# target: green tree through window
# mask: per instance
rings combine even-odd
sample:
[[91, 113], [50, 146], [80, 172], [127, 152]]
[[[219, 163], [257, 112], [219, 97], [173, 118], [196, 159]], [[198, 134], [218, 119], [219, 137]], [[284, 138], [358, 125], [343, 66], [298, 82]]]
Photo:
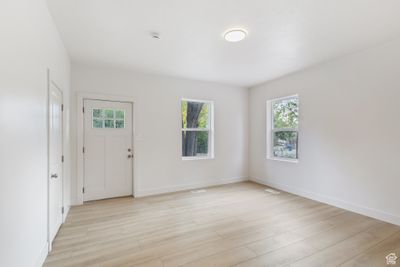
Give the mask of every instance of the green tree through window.
[[272, 121], [273, 119], [272, 128], [272, 148], [274, 157], [292, 159], [298, 159], [298, 135], [299, 113], [299, 104], [298, 97], [291, 97], [278, 100], [272, 102]]
[[209, 155], [210, 129], [210, 103], [204, 102], [182, 100], [181, 104], [182, 122], [182, 157], [205, 157]]

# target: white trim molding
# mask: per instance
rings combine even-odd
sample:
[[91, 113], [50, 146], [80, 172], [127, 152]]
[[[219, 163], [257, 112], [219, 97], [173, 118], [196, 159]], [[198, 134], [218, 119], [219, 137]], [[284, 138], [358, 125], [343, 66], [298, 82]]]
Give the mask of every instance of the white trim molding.
[[293, 187], [288, 185], [283, 184], [254, 178], [250, 178], [249, 180], [256, 183], [264, 185], [297, 195], [320, 202], [353, 212], [370, 217], [393, 224], [400, 226], [400, 215], [392, 214], [380, 211], [379, 210], [363, 206], [328, 196]]

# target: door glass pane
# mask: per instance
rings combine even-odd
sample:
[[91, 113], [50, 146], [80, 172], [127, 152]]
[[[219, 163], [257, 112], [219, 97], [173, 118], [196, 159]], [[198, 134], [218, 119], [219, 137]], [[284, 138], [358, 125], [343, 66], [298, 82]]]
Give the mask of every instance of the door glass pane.
[[105, 118], [109, 119], [113, 119], [114, 117], [114, 110], [110, 109], [106, 109], [105, 112]]
[[125, 114], [124, 110], [116, 110], [115, 113], [115, 118], [118, 119], [124, 119], [124, 114]]
[[124, 120], [117, 120], [115, 121], [115, 125], [116, 127], [114, 128], [124, 128]]
[[93, 109], [93, 117], [96, 118], [102, 118], [104, 113], [102, 109]]
[[208, 156], [208, 152], [209, 132], [207, 131], [182, 131], [182, 155], [185, 157], [206, 157]]
[[210, 105], [209, 103], [199, 102], [193, 102], [184, 100], [181, 102], [182, 124], [182, 128], [198, 128], [205, 129], [209, 128], [209, 110]]
[[105, 120], [105, 128], [114, 128], [114, 120]]
[[101, 119], [93, 119], [93, 128], [103, 128], [103, 120]]
[[277, 132], [273, 132], [273, 151], [274, 157], [284, 158], [291, 159], [297, 159], [298, 132], [294, 131], [281, 131]]

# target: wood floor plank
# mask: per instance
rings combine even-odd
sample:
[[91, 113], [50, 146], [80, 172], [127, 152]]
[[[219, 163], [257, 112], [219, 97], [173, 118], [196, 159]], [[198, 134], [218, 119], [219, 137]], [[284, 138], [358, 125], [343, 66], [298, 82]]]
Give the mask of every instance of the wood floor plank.
[[187, 267], [195, 267], [214, 266], [218, 266], [223, 267], [232, 266], [236, 264], [252, 258], [256, 256], [254, 252], [253, 252], [247, 248], [243, 247], [239, 247], [228, 251], [226, 251], [209, 256], [196, 261], [191, 262], [182, 266]]
[[142, 198], [120, 198], [89, 202], [82, 206], [72, 207], [65, 223], [61, 228], [53, 244], [53, 250], [46, 259], [45, 267], [81, 267], [147, 266], [151, 267], [200, 266], [276, 266], [294, 264], [301, 266], [327, 266], [341, 264], [345, 266], [375, 266], [367, 263], [382, 264], [382, 258], [390, 252], [400, 253], [400, 227], [385, 223], [360, 215], [284, 192], [276, 195], [266, 192], [264, 186], [249, 182], [240, 183], [207, 188], [205, 193], [195, 193], [185, 191]]
[[372, 247], [388, 237], [398, 231], [397, 227], [391, 227], [383, 223], [378, 223], [367, 230], [350, 237], [336, 244], [322, 250], [312, 255], [295, 262], [291, 265], [295, 267], [331, 266], [333, 267], [339, 265], [354, 257]]
[[[300, 227], [295, 223], [283, 228], [277, 226], [282, 223], [279, 221], [266, 223], [263, 227], [254, 229], [254, 231], [248, 231], [231, 236], [231, 237], [206, 243], [200, 246], [191, 247], [163, 258], [164, 266], [180, 266], [191, 261], [217, 253], [248, 244], [259, 240], [263, 240], [273, 238], [281, 233], [285, 234], [288, 231], [296, 231], [301, 238], [305, 238], [305, 234], [301, 232], [303, 228], [305, 233], [311, 233], [310, 227], [314, 226], [316, 230], [326, 229], [332, 225], [327, 222], [332, 218], [330, 217], [326, 218], [325, 221], [319, 221], [317, 217], [315, 217], [315, 223], [311, 223], [305, 226]], [[331, 212], [331, 216], [336, 216], [343, 213], [342, 211], [335, 213]], [[295, 217], [291, 220], [298, 221], [302, 219]], [[326, 224], [326, 228], [321, 227], [322, 222]], [[273, 243], [274, 248], [277, 244]]]

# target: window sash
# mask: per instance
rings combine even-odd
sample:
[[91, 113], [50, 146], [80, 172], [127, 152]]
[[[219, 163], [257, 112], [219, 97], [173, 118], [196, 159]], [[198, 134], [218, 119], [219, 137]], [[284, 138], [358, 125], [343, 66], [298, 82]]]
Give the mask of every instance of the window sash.
[[211, 152], [212, 146], [212, 142], [210, 138], [211, 138], [212, 132], [211, 130], [199, 129], [196, 128], [194, 129], [189, 130], [189, 128], [185, 129], [182, 129], [182, 133], [187, 132], [206, 132], [208, 133], [207, 146], [207, 155], [201, 156], [186, 156], [182, 155], [182, 159], [195, 159], [200, 158], [198, 159], [211, 158], [212, 156], [212, 150]]
[[270, 131], [275, 132], [297, 132], [299, 131], [298, 128], [275, 128], [277, 129], [273, 129]]
[[[208, 106], [208, 110], [207, 127], [205, 128], [187, 128], [181, 127], [181, 132], [191, 132], [189, 131], [196, 132], [208, 132], [208, 154], [205, 156], [181, 156], [182, 160], [187, 160], [206, 159], [210, 159], [214, 158], [214, 129], [213, 122], [214, 122], [213, 118], [214, 114], [213, 113], [214, 109], [213, 105], [213, 101], [203, 100], [197, 100], [185, 98], [181, 98], [180, 105], [181, 103], [181, 106], [183, 101], [190, 102], [203, 103], [203, 104]], [[182, 116], [182, 111], [181, 113], [181, 123], [183, 119]]]
[[275, 103], [281, 102], [287, 100], [295, 99], [299, 100], [298, 97], [299, 96], [290, 96], [288, 97], [280, 98], [276, 100], [272, 101], [271, 102], [271, 111], [270, 109], [271, 115], [271, 128], [272, 130], [277, 129], [285, 131], [296, 131], [298, 130], [298, 126], [297, 128], [275, 128], [274, 125], [275, 125], [274, 120], [274, 108]]
[[[296, 129], [283, 129], [285, 130], [280, 129], [278, 130], [271, 130], [272, 134], [271, 135], [271, 144], [272, 154], [274, 158], [282, 159], [287, 160], [298, 160], [299, 153], [298, 152], [299, 135], [299, 131]], [[283, 157], [275, 156], [274, 153], [274, 141], [275, 133], [279, 133], [277, 132], [295, 132], [296, 134], [296, 154], [296, 159], [287, 158]]]
[[[266, 146], [267, 144], [266, 151], [267, 151], [266, 156], [267, 159], [274, 159], [291, 162], [298, 162], [299, 158], [299, 150], [298, 146], [299, 142], [299, 124], [294, 128], [275, 128], [274, 117], [274, 105], [279, 102], [286, 100], [295, 99], [299, 102], [299, 95], [292, 95], [286, 97], [278, 98], [267, 100], [267, 111], [266, 109], [267, 115], [267, 139]], [[277, 132], [295, 132], [297, 136], [296, 143], [296, 159], [287, 158], [283, 157], [275, 156], [274, 153], [274, 137]]]
[[207, 128], [182, 128], [182, 131], [211, 131], [211, 129]]
[[[187, 101], [185, 102], [190, 102], [201, 103], [208, 106], [208, 110], [207, 127], [205, 128], [186, 128], [182, 127], [182, 130], [187, 130], [196, 131], [196, 129], [205, 130], [210, 130], [211, 126], [211, 119], [212, 113], [211, 109], [212, 103], [211, 101], [198, 100], [188, 99], [182, 98], [181, 100], [181, 104], [182, 106], [182, 102]], [[181, 117], [183, 121], [182, 115], [182, 113], [181, 111]]]

